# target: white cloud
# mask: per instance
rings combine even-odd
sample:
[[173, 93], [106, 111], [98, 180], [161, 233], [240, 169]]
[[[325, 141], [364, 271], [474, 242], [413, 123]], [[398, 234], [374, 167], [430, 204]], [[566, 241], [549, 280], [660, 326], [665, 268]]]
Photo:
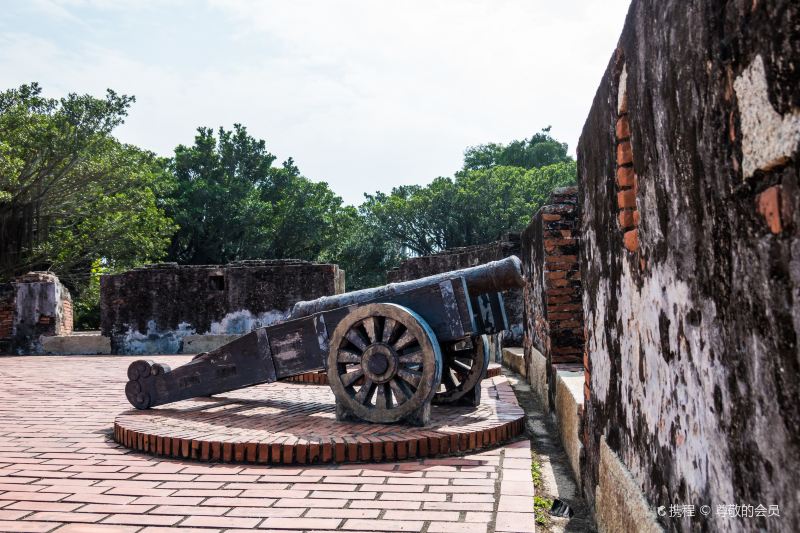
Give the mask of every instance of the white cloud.
[[[107, 86], [138, 97], [129, 120], [118, 132], [122, 139], [168, 154], [176, 144], [191, 142], [196, 127], [243, 123], [281, 158], [293, 156], [303, 172], [311, 178], [325, 180], [350, 203], [358, 203], [363, 193], [407, 183], [424, 183], [439, 175], [448, 175], [458, 168], [466, 145], [525, 137], [551, 123], [553, 134], [574, 148], [600, 78], [614, 49], [627, 7], [627, 0], [611, 2], [461, 1], [414, 2], [213, 0], [202, 10], [193, 1], [167, 10], [165, 4], [105, 2], [38, 0], [53, 17], [76, 17], [87, 23], [85, 14], [109, 16], [120, 24], [133, 24], [133, 13], [154, 23], [130, 42], [114, 39], [114, 28], [97, 28], [69, 40], [24, 27], [0, 34], [0, 82], [7, 86], [38, 79], [50, 95], [71, 91], [102, 93]], [[160, 49], [148, 52], [155, 38]]]

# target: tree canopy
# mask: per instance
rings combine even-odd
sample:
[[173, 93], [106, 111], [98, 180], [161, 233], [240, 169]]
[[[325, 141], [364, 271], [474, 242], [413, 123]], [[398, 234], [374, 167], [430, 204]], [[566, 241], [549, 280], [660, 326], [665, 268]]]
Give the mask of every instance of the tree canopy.
[[170, 168], [177, 184], [167, 200], [167, 213], [179, 225], [168, 251], [168, 259], [187, 264], [223, 264], [234, 260], [253, 259], [291, 258], [314, 260], [331, 247], [344, 223], [348, 222], [349, 215], [344, 212], [341, 199], [323, 182], [313, 182], [302, 176], [291, 157], [279, 167], [272, 166], [276, 157], [267, 150], [265, 141], [253, 138], [241, 124], [235, 124], [232, 131], [219, 128], [217, 136], [210, 128], [199, 128], [193, 146], [177, 146]]
[[65, 277], [87, 277], [90, 266], [101, 257], [108, 266], [129, 267], [160, 257], [166, 248], [174, 227], [161, 208], [159, 199], [169, 188], [163, 160], [134, 146], [122, 144], [109, 134], [122, 122], [133, 99], [109, 90], [104, 99], [75, 94], [59, 99], [44, 98], [38, 85], [34, 83], [0, 93], [0, 277], [8, 278], [32, 269], [52, 269]]

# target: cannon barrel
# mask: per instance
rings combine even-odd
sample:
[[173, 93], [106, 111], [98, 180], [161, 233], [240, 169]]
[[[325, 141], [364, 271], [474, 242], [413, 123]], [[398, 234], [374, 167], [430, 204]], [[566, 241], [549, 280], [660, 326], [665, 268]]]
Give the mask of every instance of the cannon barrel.
[[465, 269], [443, 273], [414, 280], [330, 296], [322, 297], [315, 300], [298, 302], [292, 309], [289, 318], [294, 319], [341, 307], [373, 301], [428, 285], [437, 284], [443, 281], [459, 277], [465, 278], [470, 297], [490, 292], [497, 292], [524, 286], [521, 260], [515, 256], [510, 256], [504, 259]]

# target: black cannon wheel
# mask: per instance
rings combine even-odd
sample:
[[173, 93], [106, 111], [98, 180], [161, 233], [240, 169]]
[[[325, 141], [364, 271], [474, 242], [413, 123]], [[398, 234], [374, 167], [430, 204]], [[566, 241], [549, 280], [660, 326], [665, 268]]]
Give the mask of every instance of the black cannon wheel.
[[477, 387], [480, 388], [480, 384], [486, 373], [489, 363], [489, 347], [488, 338], [484, 335], [472, 337], [464, 347], [461, 342], [455, 345], [442, 347], [444, 365], [440, 389], [433, 398], [433, 404], [449, 404], [458, 402], [464, 398], [475, 398], [478, 402], [481, 396], [473, 390]]
[[409, 309], [395, 304], [374, 303], [359, 307], [346, 316], [337, 326], [331, 338], [328, 362], [328, 380], [337, 400], [345, 411], [370, 422], [389, 423], [413, 416], [428, 406], [440, 383], [442, 367], [442, 356], [434, 333], [421, 317]]

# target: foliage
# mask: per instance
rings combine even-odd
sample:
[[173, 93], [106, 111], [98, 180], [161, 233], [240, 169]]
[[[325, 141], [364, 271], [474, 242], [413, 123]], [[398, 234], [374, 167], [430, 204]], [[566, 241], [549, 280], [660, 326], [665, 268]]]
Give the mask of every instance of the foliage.
[[336, 263], [345, 270], [346, 290], [357, 290], [385, 284], [386, 271], [397, 266], [404, 257], [401, 249], [394, 241], [387, 239], [383, 230], [368, 210], [363, 206], [357, 210], [351, 206], [347, 208], [347, 221], [339, 238], [336, 247], [328, 250], [320, 259]]
[[164, 172], [164, 162], [148, 152], [120, 143], [111, 136], [111, 131], [124, 120], [133, 98], [108, 91], [105, 99], [73, 94], [59, 100], [42, 97], [40, 87], [34, 83], [0, 93], [0, 277], [9, 278], [34, 268], [54, 270], [73, 289], [86, 281], [90, 265], [102, 257], [109, 267], [123, 268], [160, 257], [168, 244], [173, 225], [164, 215], [157, 198], [169, 188], [169, 178]]
[[551, 128], [548, 126], [540, 132], [533, 135], [530, 139], [514, 140], [507, 145], [492, 143], [470, 147], [465, 150], [463, 171], [486, 169], [498, 166], [513, 166], [528, 169], [546, 166], [558, 163], [568, 162], [573, 159], [567, 155], [568, 145], [552, 138], [549, 133]]
[[244, 126], [236, 123], [231, 131], [219, 128], [217, 137], [210, 128], [199, 128], [193, 147], [177, 146], [171, 166], [176, 182], [176, 187], [167, 204], [167, 211], [180, 227], [169, 248], [169, 259], [188, 264], [223, 264], [234, 260], [282, 258], [317, 259], [337, 238], [341, 228], [349, 219], [342, 207], [341, 198], [335, 195], [325, 182], [313, 182], [302, 176], [290, 157], [281, 168], [272, 167], [276, 157], [267, 151], [265, 142], [251, 137]]
[[574, 183], [576, 168], [573, 160], [527, 170], [521, 167], [501, 166], [461, 172], [454, 178], [437, 177], [429, 186], [405, 186], [394, 188], [390, 194], [380, 193], [369, 195], [361, 209], [376, 221], [382, 232], [395, 246], [409, 251], [415, 255], [426, 255], [449, 248], [489, 242], [510, 231], [519, 231], [525, 227], [533, 213], [546, 201], [553, 189]]

